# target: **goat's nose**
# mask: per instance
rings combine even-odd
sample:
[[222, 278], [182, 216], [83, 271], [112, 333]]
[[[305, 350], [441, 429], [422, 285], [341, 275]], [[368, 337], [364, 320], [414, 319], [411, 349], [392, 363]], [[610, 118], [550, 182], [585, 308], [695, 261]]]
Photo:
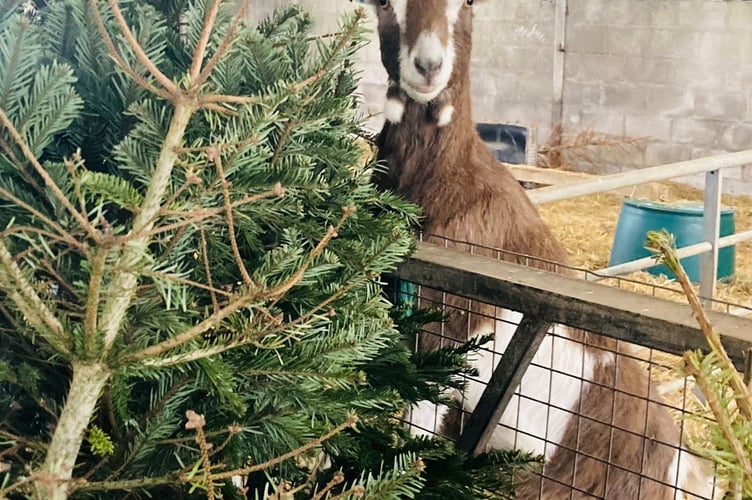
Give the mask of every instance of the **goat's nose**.
[[434, 76], [438, 73], [441, 68], [443, 63], [443, 59], [437, 59], [423, 58], [415, 57], [414, 64], [417, 70], [421, 75], [430, 80]]

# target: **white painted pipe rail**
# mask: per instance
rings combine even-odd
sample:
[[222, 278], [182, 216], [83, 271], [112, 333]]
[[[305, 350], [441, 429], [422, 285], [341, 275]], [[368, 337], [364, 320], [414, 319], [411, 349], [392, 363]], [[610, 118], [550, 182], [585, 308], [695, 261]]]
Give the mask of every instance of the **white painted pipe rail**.
[[[641, 270], [656, 264], [655, 257], [646, 257], [640, 259], [608, 267], [593, 271], [586, 276], [587, 281], [597, 281]], [[680, 259], [699, 255], [712, 249], [712, 245], [707, 242], [702, 242], [677, 249], [677, 253]], [[742, 232], [733, 234], [718, 239], [718, 248], [724, 248], [752, 238], [752, 230]]]
[[[541, 204], [630, 187], [651, 182], [667, 180], [696, 174], [705, 173], [705, 192], [702, 242], [678, 249], [679, 258], [701, 255], [700, 270], [700, 293], [705, 307], [710, 308], [716, 285], [718, 256], [719, 249], [752, 238], [752, 231], [746, 231], [719, 239], [721, 211], [722, 169], [752, 164], [752, 149], [744, 151], [673, 163], [580, 181], [541, 188], [527, 191], [529, 198], [536, 204]], [[595, 271], [596, 275], [586, 274], [585, 279], [596, 281], [648, 268], [656, 264], [652, 256]]]
[[536, 204], [541, 204], [628, 187], [658, 181], [713, 171], [724, 168], [735, 167], [752, 163], [752, 149], [739, 152], [731, 153], [710, 157], [673, 163], [604, 176], [574, 183], [540, 188], [527, 191], [528, 196]]

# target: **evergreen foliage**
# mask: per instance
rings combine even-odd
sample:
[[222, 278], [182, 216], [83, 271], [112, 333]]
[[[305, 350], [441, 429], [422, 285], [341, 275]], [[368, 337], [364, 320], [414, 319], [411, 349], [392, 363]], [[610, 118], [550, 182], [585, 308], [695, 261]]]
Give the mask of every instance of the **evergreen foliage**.
[[[352, 59], [364, 42], [361, 10], [344, 17], [336, 35], [312, 40], [310, 16], [293, 6], [255, 27], [245, 26], [243, 9], [210, 0], [53, 0], [32, 17], [20, 13], [18, 2], [0, 0], [0, 475], [0, 495], [41, 498], [192, 498], [239, 498], [232, 476], [263, 474], [259, 488], [250, 488], [249, 497], [271, 492], [317, 498], [407, 498], [429, 494], [432, 474], [454, 475], [430, 464], [454, 461], [458, 476], [467, 477], [464, 460], [447, 442], [412, 439], [394, 417], [418, 399], [440, 399], [445, 386], [457, 386], [466, 353], [478, 345], [411, 357], [381, 291], [379, 277], [409, 253], [417, 208], [391, 195], [378, 192], [369, 182], [370, 165], [363, 162]], [[415, 313], [407, 330], [437, 317]]]
[[680, 261], [674, 236], [665, 230], [659, 231], [649, 231], [646, 236], [646, 247], [655, 254], [656, 260], [665, 265], [676, 275], [678, 280], [708, 344], [709, 352], [698, 350], [685, 352], [679, 375], [692, 377], [706, 400], [704, 411], [697, 414], [688, 414], [686, 418], [697, 420], [708, 430], [705, 439], [697, 439], [691, 444], [696, 452], [712, 461], [715, 466], [715, 475], [720, 485], [730, 485], [729, 491], [739, 498], [752, 498], [752, 392], [734, 365], [712, 324], [691, 282]]

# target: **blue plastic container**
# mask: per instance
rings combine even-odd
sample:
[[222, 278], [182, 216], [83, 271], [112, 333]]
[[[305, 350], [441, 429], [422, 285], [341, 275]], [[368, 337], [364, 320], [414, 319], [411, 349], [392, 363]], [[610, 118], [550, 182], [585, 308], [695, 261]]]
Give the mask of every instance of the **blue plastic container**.
[[[699, 203], [666, 204], [643, 200], [625, 199], [618, 221], [609, 262], [609, 266], [615, 265], [649, 256], [651, 252], [644, 248], [647, 231], [665, 229], [674, 235], [678, 248], [701, 242], [703, 229], [703, 204]], [[717, 275], [719, 279], [731, 276], [735, 270], [735, 249], [733, 245], [719, 250]], [[724, 208], [721, 213], [720, 236], [726, 236], [734, 233], [734, 208]], [[700, 256], [683, 258], [681, 262], [690, 279], [698, 283], [700, 274]], [[665, 275], [671, 278], [676, 278], [664, 265], [657, 265], [645, 270], [654, 275]]]

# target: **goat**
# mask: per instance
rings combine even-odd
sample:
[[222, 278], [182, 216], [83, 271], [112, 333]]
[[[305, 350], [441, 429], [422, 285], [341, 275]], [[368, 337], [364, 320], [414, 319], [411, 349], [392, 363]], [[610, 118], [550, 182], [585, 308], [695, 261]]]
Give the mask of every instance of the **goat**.
[[[532, 265], [555, 271], [568, 260], [565, 252], [509, 170], [497, 161], [477, 133], [472, 119], [469, 68], [472, 39], [472, 0], [376, 0], [381, 59], [390, 81], [387, 97], [387, 119], [378, 139], [378, 157], [388, 168], [374, 174], [374, 182], [382, 189], [389, 189], [422, 207], [425, 218], [423, 230], [428, 242], [466, 242], [483, 247], [505, 250], [502, 258], [523, 263], [518, 254], [539, 258]], [[530, 475], [520, 478], [517, 489], [518, 497], [555, 499], [588, 497], [658, 499], [683, 498], [680, 488], [711, 498], [714, 482], [701, 460], [682, 450], [680, 432], [642, 367], [611, 339], [559, 325], [557, 336], [547, 335], [519, 388], [519, 395], [510, 402], [488, 446], [497, 449], [516, 447], [545, 456], [545, 478]], [[461, 309], [470, 308], [471, 314], [455, 316], [444, 327], [443, 334], [457, 341], [494, 330], [496, 350], [504, 350], [514, 331], [508, 324], [520, 318], [518, 314], [424, 289], [421, 298]], [[413, 422], [429, 427], [438, 419], [446, 424], [446, 408], [423, 405], [413, 412]], [[471, 412], [483, 392], [483, 383], [470, 382], [463, 399], [464, 409]], [[475, 361], [482, 380], [488, 380], [497, 360], [489, 352]], [[438, 336], [429, 335], [422, 339], [423, 348], [436, 347]], [[468, 245], [449, 243], [457, 249], [469, 251]]]

